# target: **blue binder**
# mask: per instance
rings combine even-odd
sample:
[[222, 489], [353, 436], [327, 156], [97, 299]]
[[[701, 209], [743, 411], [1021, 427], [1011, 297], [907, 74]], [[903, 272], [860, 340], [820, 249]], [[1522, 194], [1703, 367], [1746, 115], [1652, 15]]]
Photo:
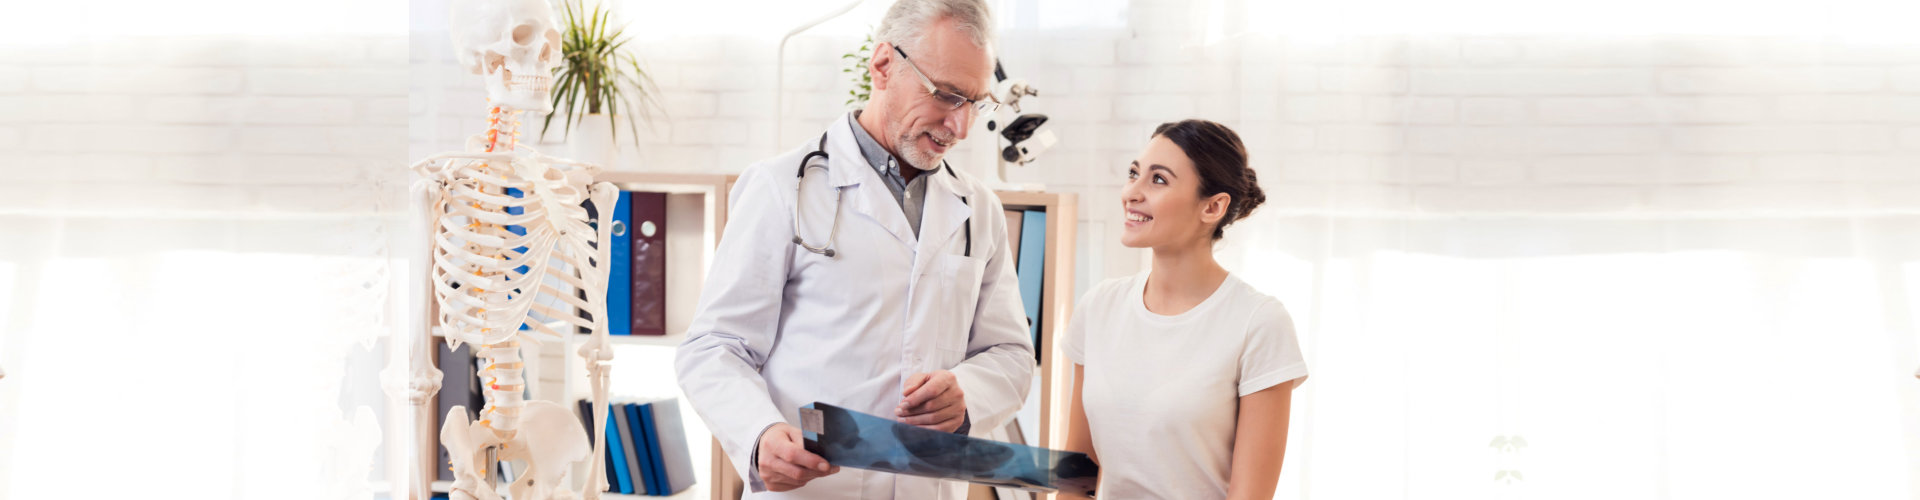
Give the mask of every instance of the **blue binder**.
[[652, 438], [643, 415], [642, 404], [625, 404], [625, 409], [628, 413], [632, 432], [635, 437], [634, 448], [641, 480], [636, 482], [636, 490], [642, 490], [645, 495], [659, 495], [651, 461], [652, 455], [650, 451]]
[[[626, 432], [621, 430], [625, 421], [624, 413], [617, 411], [609, 411], [607, 430], [607, 448], [610, 460], [610, 467], [614, 472], [616, 480], [612, 485], [619, 493], [630, 494], [634, 492], [628, 464], [626, 459], [628, 454], [622, 450], [628, 449], [621, 438]], [[618, 409], [620, 405], [609, 405], [613, 409]]]
[[614, 221], [609, 238], [611, 242], [609, 261], [609, 277], [606, 301], [609, 335], [632, 335], [632, 269], [631, 240], [629, 232], [632, 228], [631, 192], [621, 191], [613, 213]]
[[650, 467], [649, 481], [650, 489], [654, 495], [668, 495], [672, 493], [668, 485], [666, 469], [663, 458], [661, 445], [660, 430], [654, 413], [655, 403], [647, 403], [638, 406], [640, 418], [646, 431], [646, 450], [649, 457], [647, 462]]
[[1042, 283], [1043, 283], [1046, 227], [1046, 212], [1039, 210], [1025, 210], [1023, 216], [1016, 273], [1023, 305], [1028, 320], [1036, 356], [1041, 355], [1041, 321]]

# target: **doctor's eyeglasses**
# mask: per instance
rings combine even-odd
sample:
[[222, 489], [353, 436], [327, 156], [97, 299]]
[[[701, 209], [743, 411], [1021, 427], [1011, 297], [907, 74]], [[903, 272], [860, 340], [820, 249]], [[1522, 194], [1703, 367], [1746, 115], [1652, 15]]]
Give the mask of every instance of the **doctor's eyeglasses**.
[[892, 47], [901, 57], [919, 78], [928, 92], [936, 99], [948, 107], [949, 111], [960, 109], [968, 104], [972, 104], [975, 109], [981, 114], [989, 114], [997, 110], [999, 104], [988, 95], [988, 100], [974, 100], [958, 94], [938, 89], [930, 79], [924, 74], [904, 51], [896, 45]]

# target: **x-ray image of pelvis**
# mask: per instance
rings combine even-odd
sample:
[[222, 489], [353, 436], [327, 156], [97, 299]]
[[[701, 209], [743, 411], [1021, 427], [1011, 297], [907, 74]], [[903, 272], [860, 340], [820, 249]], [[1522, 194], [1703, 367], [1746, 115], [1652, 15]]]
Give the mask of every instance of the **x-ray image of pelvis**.
[[1086, 454], [974, 438], [922, 428], [816, 401], [799, 409], [807, 448], [833, 465], [925, 477], [966, 481], [973, 483], [1050, 493], [1062, 491], [1092, 497], [1100, 468]]

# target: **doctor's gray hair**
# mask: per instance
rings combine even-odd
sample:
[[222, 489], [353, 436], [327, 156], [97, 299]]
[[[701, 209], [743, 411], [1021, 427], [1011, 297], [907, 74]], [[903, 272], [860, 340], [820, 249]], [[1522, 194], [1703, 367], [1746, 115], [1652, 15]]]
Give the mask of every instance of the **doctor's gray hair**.
[[911, 51], [919, 49], [927, 27], [942, 17], [952, 17], [957, 27], [977, 47], [991, 50], [993, 23], [989, 9], [984, 0], [898, 0], [889, 9], [876, 30], [875, 42], [887, 42]]

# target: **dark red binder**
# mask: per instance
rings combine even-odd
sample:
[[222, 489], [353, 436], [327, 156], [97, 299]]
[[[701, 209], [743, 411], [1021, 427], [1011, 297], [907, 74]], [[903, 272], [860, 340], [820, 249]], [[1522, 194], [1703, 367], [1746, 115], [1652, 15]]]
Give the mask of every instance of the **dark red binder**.
[[666, 223], [668, 194], [633, 191], [631, 201], [632, 226], [627, 233], [631, 239], [632, 269], [632, 334], [637, 335], [666, 335], [666, 269]]

